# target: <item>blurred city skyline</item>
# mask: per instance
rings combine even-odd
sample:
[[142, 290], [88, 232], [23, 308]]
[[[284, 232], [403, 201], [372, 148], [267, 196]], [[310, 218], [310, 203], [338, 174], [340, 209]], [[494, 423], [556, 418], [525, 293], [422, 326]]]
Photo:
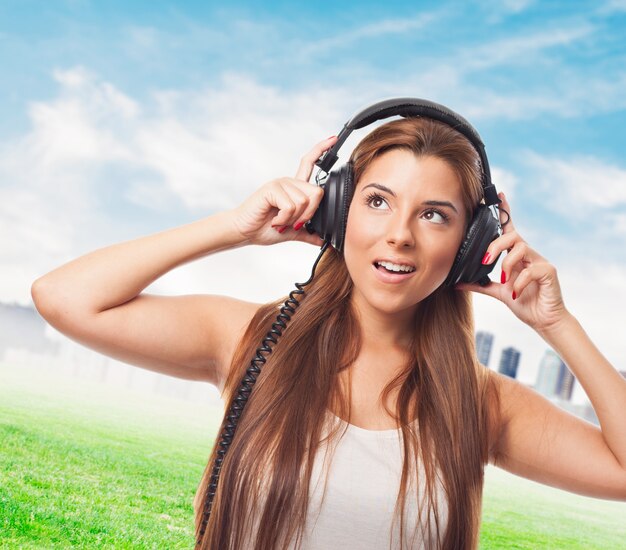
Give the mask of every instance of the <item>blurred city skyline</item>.
[[[22, 306], [18, 304], [4, 304], [0, 302], [0, 362], [18, 369], [24, 367], [71, 378], [75, 381], [91, 381], [152, 394], [160, 394], [187, 401], [198, 401], [217, 406], [221, 405], [219, 390], [210, 384], [174, 378], [118, 361], [76, 343], [48, 325], [33, 306]], [[546, 347], [541, 360], [537, 367], [535, 381], [520, 381], [531, 387], [560, 407], [599, 425], [598, 419], [585, 393], [565, 364], [553, 349]], [[486, 331], [476, 330], [476, 348], [479, 362], [488, 368], [519, 380], [517, 376], [520, 359], [524, 352], [513, 347], [494, 347], [494, 335]], [[626, 369], [620, 372], [626, 379]]]

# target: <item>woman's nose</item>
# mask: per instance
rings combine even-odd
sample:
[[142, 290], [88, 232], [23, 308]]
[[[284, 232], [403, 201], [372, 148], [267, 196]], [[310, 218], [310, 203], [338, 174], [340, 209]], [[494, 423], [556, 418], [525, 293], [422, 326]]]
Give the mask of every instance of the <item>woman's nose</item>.
[[415, 243], [415, 238], [410, 220], [403, 216], [399, 216], [390, 220], [387, 232], [387, 242], [396, 246], [414, 247]]

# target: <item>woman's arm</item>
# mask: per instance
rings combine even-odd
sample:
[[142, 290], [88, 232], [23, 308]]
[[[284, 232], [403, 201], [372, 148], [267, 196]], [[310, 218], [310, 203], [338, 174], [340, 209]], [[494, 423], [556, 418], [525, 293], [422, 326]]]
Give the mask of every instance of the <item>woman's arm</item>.
[[[620, 430], [623, 435], [624, 416], [623, 393], [625, 380], [601, 356], [575, 319], [571, 317], [558, 335], [545, 338], [561, 353], [564, 345], [568, 350], [562, 356], [588, 393], [601, 422], [601, 428], [558, 407], [536, 391], [507, 376], [492, 371], [488, 372], [496, 381], [500, 392], [502, 422], [491, 462], [501, 468], [522, 477], [585, 496], [626, 501], [626, 471], [613, 449], [623, 448], [620, 442]], [[613, 412], [602, 404], [613, 400], [616, 405]], [[609, 432], [618, 437], [608, 438]]]
[[308, 183], [315, 160], [336, 141], [332, 138], [319, 143], [302, 160], [295, 178], [280, 178], [264, 184], [238, 207], [183, 226], [96, 250], [67, 263], [36, 280], [31, 289], [33, 300], [41, 315], [58, 330], [77, 341], [100, 352], [132, 364], [177, 377], [205, 380], [219, 386], [224, 378], [237, 342], [260, 305], [223, 296], [203, 295], [169, 297], [142, 294], [143, 289], [167, 272], [179, 266], [207, 255], [249, 244], [269, 245], [288, 240], [295, 240], [320, 246], [323, 241], [319, 236], [291, 229], [286, 232], [282, 227], [311, 219], [323, 195], [323, 189]]
[[34, 281], [31, 291], [34, 302], [41, 315], [56, 329], [78, 342], [99, 352], [137, 366], [176, 377], [206, 381], [219, 386], [234, 343], [242, 333], [259, 305], [217, 295], [161, 296], [141, 293], [144, 288], [170, 270], [198, 258], [231, 248], [242, 246], [247, 243], [233, 225], [231, 212], [223, 212], [189, 224], [93, 251], [55, 269]]
[[33, 298], [40, 312], [54, 310], [61, 312], [75, 311], [87, 314], [96, 314], [125, 303], [135, 297], [145, 288], [170, 270], [196, 259], [221, 251], [246, 245], [243, 238], [234, 228], [231, 212], [221, 212], [204, 219], [151, 235], [112, 245], [90, 252], [59, 267], [37, 279], [32, 286]]
[[[584, 495], [626, 501], [626, 381], [598, 350], [581, 326], [564, 305], [555, 267], [528, 245], [509, 222], [504, 228], [504, 233], [490, 244], [488, 251], [493, 259], [502, 251], [507, 251], [502, 267], [502, 281], [485, 286], [461, 284], [457, 288], [489, 295], [505, 303], [518, 318], [533, 328], [562, 358], [585, 390], [600, 421], [601, 429], [559, 408], [535, 391], [506, 376], [491, 373], [498, 383], [501, 399], [502, 426], [495, 453], [495, 465], [516, 474], [540, 482]], [[500, 194], [504, 209], [511, 210], [504, 196]], [[487, 256], [484, 262], [492, 261]]]
[[543, 338], [556, 352], [567, 365], [583, 388], [590, 400], [600, 423], [604, 439], [622, 468], [626, 471], [626, 381], [598, 350], [576, 318], [568, 313], [559, 324], [539, 331], [538, 332]]

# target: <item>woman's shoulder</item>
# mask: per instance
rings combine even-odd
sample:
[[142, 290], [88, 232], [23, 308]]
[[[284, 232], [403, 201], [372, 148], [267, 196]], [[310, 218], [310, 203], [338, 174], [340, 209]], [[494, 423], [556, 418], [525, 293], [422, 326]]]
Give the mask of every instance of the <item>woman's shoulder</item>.
[[510, 388], [509, 377], [503, 375], [484, 366], [487, 382], [487, 389], [486, 396], [487, 400], [486, 409], [488, 417], [487, 420], [487, 425], [489, 444], [489, 462], [494, 463], [499, 441], [502, 435], [506, 419], [506, 412], [504, 408], [506, 405], [506, 395]]
[[522, 411], [532, 412], [532, 396], [538, 394], [530, 387], [515, 379], [492, 370], [486, 369], [490, 383], [489, 399], [489, 430], [490, 452], [490, 462], [495, 463], [502, 439], [509, 423], [514, 415], [526, 414]]
[[228, 296], [212, 295], [205, 296], [205, 300], [210, 307], [212, 313], [210, 321], [207, 325], [209, 331], [212, 328], [220, 333], [220, 338], [216, 345], [218, 346], [216, 372], [217, 377], [216, 384], [221, 393], [224, 386], [233, 357], [250, 323], [260, 309], [267, 304], [246, 301]]

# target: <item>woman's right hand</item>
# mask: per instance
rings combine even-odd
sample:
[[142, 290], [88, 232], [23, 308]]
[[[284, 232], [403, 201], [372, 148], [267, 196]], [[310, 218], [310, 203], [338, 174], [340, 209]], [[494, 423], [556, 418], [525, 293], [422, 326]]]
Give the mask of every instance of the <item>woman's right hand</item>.
[[[322, 199], [324, 192], [322, 188], [309, 182], [314, 165], [318, 158], [336, 142], [336, 135], [315, 145], [302, 159], [294, 179], [286, 177], [271, 180], [263, 185], [239, 206], [231, 211], [234, 226], [247, 244], [268, 245], [291, 240], [306, 242], [320, 247], [323, 243], [323, 239], [315, 233], [311, 234], [302, 226], [312, 218]], [[298, 231], [293, 228], [299, 223], [303, 224]], [[277, 230], [284, 229], [282, 233]]]

